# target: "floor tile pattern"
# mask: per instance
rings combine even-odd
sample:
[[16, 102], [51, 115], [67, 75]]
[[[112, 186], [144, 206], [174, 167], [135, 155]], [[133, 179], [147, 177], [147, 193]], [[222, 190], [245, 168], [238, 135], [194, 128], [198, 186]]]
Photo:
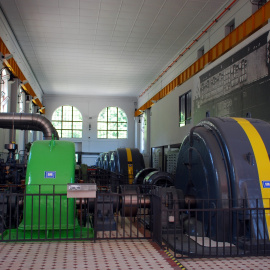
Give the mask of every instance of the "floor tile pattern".
[[114, 270], [129, 269], [180, 269], [178, 265], [162, 250], [160, 250], [159, 246], [147, 240], [98, 240], [96, 243], [92, 242], [54, 242], [14, 243], [0, 243], [0, 270], [7, 270], [58, 269], [84, 269], [107, 270], [116, 269]]
[[90, 241], [78, 242], [45, 242], [23, 243], [0, 243], [0, 270], [32, 270], [39, 269], [43, 270], [48, 269], [81, 269], [110, 270], [155, 269], [169, 269], [203, 270], [205, 269], [210, 270], [214, 269], [223, 270], [263, 270], [270, 269], [270, 257], [215, 258], [189, 259], [179, 259], [178, 262], [168, 253], [161, 249], [157, 244], [147, 240], [99, 240], [95, 243]]
[[263, 270], [270, 269], [270, 257], [235, 257], [233, 258], [220, 258], [212, 259], [208, 258], [198, 259], [188, 259], [180, 260], [182, 265], [187, 269], [190, 270], [213, 270], [211, 269], [220, 270], [256, 270]]

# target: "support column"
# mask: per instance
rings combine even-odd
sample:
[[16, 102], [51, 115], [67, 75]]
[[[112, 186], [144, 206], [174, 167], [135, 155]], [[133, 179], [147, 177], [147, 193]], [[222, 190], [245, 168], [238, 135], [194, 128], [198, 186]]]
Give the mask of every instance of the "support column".
[[[29, 138], [28, 134], [29, 136], [29, 132], [30, 131], [26, 130], [24, 132], [24, 143], [25, 145], [29, 142]], [[30, 113], [30, 107], [31, 103], [30, 102], [32, 101], [27, 101], [27, 103], [25, 99], [25, 113]]]
[[[14, 79], [14, 82], [8, 82], [9, 94], [9, 112], [13, 112], [16, 113], [17, 111], [18, 101], [19, 87], [19, 83], [20, 83], [18, 79]], [[10, 143], [12, 143], [16, 141], [16, 130], [11, 129], [10, 132], [9, 139], [10, 137]]]
[[141, 124], [139, 122], [140, 117], [135, 117], [134, 126], [135, 124], [135, 148], [136, 148], [140, 149], [141, 152], [140, 146], [140, 126]]
[[150, 166], [150, 150], [151, 152], [150, 143], [150, 127], [151, 123], [150, 119], [151, 113], [151, 109], [147, 109], [144, 114], [144, 122], [143, 120], [144, 128], [144, 156], [146, 168]]

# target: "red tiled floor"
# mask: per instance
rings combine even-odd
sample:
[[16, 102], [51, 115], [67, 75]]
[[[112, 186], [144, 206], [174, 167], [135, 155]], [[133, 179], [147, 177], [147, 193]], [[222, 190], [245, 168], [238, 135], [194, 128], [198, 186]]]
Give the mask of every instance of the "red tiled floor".
[[108, 269], [179, 269], [179, 266], [164, 252], [160, 250], [159, 246], [147, 240], [102, 240], [95, 242], [70, 242], [16, 243], [0, 243], [0, 269], [5, 270], [10, 269], [14, 270], [19, 269], [21, 270], [26, 269], [99, 269], [103, 270]]

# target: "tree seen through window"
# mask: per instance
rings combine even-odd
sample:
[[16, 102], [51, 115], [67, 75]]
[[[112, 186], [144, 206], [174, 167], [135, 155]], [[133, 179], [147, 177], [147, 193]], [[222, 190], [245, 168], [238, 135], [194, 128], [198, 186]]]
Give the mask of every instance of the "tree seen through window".
[[116, 139], [122, 139], [127, 138], [127, 118], [126, 114], [121, 108], [117, 107], [105, 107], [99, 114], [97, 124], [97, 138]]
[[52, 118], [52, 123], [58, 133], [60, 138], [82, 138], [82, 116], [79, 110], [76, 108], [72, 106], [65, 105], [58, 108], [54, 111]]

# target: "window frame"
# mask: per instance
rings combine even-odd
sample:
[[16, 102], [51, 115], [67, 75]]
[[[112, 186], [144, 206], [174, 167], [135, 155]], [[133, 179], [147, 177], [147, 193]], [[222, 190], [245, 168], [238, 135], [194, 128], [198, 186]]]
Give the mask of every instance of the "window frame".
[[18, 107], [17, 111], [20, 113], [25, 113], [25, 93], [21, 87], [19, 87], [18, 102]]
[[[52, 121], [51, 121], [53, 125], [57, 131], [59, 136], [59, 138], [70, 139], [75, 139], [82, 138], [83, 136], [83, 118], [81, 113], [75, 106], [69, 105], [63, 105], [55, 109], [55, 110], [52, 115]], [[66, 120], [64, 119], [65, 115], [64, 114], [64, 107], [71, 107], [72, 112], [71, 115], [71, 121], [70, 119]], [[78, 121], [79, 120], [74, 120], [74, 108], [79, 112], [82, 120]], [[61, 108], [61, 120], [55, 119], [54, 120], [54, 115], [59, 108]], [[71, 136], [66, 137], [68, 136], [63, 137], [63, 131], [71, 131]], [[74, 129], [74, 123], [81, 123], [81, 129]], [[71, 123], [71, 127], [70, 129], [66, 128], [63, 128], [64, 124], [65, 123]], [[80, 131], [81, 132], [81, 136], [80, 137], [74, 136], [74, 132], [76, 131]], [[56, 122], [60, 123], [61, 127], [61, 128], [56, 127], [54, 124], [54, 122]]]
[[[190, 89], [189, 91], [179, 97], [179, 127], [181, 127], [186, 126], [186, 125], [191, 123], [192, 115], [192, 93]], [[183, 120], [181, 117], [182, 113], [184, 115]]]
[[[99, 114], [98, 113], [97, 124], [97, 139], [127, 139], [128, 137], [128, 118], [126, 113], [122, 108], [115, 106], [108, 106], [101, 110]], [[109, 118], [109, 108], [116, 108], [117, 110], [117, 120], [115, 121], [110, 121]], [[125, 115], [126, 121], [119, 121], [119, 108]], [[100, 115], [105, 109], [106, 111], [106, 121], [103, 121], [99, 120]], [[107, 124], [106, 125], [107, 129], [99, 129], [99, 123]], [[109, 132], [116, 132], [117, 136], [115, 137], [109, 137]], [[109, 124], [116, 124], [116, 129], [109, 129]], [[122, 132], [126, 132], [126, 137], [119, 137], [119, 133], [122, 131]], [[101, 137], [99, 136], [99, 132], [106, 132], [106, 137]], [[119, 126], [122, 124], [126, 124], [126, 129], [119, 129]]]
[[199, 50], [198, 48], [197, 55], [197, 59], [201, 58], [205, 53], [205, 49], [203, 45]]
[[234, 32], [235, 26], [235, 19], [232, 19], [225, 27], [225, 36], [226, 36], [232, 32], [233, 30]]
[[1, 70], [1, 88], [0, 105], [0, 112], [8, 112], [9, 108], [8, 109], [9, 97], [8, 81], [9, 75], [8, 70], [7, 72], [5, 68]]

